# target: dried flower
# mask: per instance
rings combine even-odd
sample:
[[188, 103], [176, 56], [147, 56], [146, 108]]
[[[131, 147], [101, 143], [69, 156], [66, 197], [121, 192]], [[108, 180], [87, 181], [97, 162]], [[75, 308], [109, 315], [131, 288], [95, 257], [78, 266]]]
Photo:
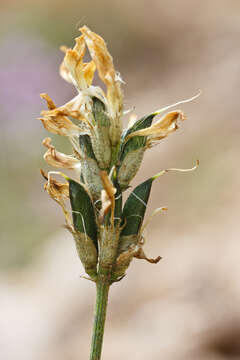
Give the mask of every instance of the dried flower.
[[155, 123], [149, 127], [144, 129], [138, 130], [133, 132], [127, 136], [126, 141], [135, 136], [142, 136], [146, 137], [147, 136], [148, 138], [146, 143], [147, 147], [151, 147], [154, 141], [157, 141], [162, 139], [178, 129], [178, 127], [177, 123], [179, 119], [183, 120], [186, 118], [183, 112], [178, 110], [179, 111], [173, 111], [168, 113]]
[[[97, 285], [97, 303], [91, 359], [100, 360], [103, 328], [108, 290], [111, 284], [122, 279], [133, 258], [143, 259], [153, 264], [159, 263], [160, 257], [153, 259], [147, 257], [143, 250], [145, 228], [153, 216], [167, 208], [161, 207], [155, 210], [150, 218], [144, 223], [144, 218], [153, 182], [165, 173], [172, 171], [193, 171], [198, 165], [190, 169], [171, 169], [163, 170], [138, 185], [131, 193], [122, 207], [122, 193], [129, 187], [141, 164], [145, 151], [178, 129], [179, 120], [184, 120], [186, 115], [180, 110], [170, 111], [153, 123], [155, 117], [178, 105], [194, 100], [199, 94], [190, 99], [184, 100], [156, 111], [140, 119], [132, 117], [126, 130], [122, 131], [123, 97], [121, 86], [122, 80], [114, 67], [112, 58], [103, 39], [85, 26], [80, 29], [82, 35], [76, 38], [74, 49], [60, 48], [66, 54], [60, 67], [60, 74], [64, 80], [74, 85], [77, 92], [75, 97], [59, 108], [46, 93], [40, 95], [46, 101], [48, 109], [41, 112], [41, 121], [48, 131], [68, 138], [73, 148], [73, 154], [67, 155], [57, 151], [48, 137], [43, 140], [43, 144], [47, 149], [43, 159], [51, 166], [74, 171], [76, 179], [72, 179], [60, 172], [40, 172], [47, 181], [44, 187], [52, 199], [60, 205], [64, 213], [67, 229], [73, 234], [78, 254], [86, 272]], [[99, 87], [93, 85], [94, 77], [96, 70], [106, 89], [106, 92]], [[53, 178], [53, 174], [63, 176], [68, 182], [61, 183]], [[87, 47], [92, 58], [91, 62], [83, 62]], [[66, 201], [70, 201], [72, 216], [67, 211]]]
[[68, 155], [66, 155], [57, 151], [53, 145], [51, 145], [51, 138], [47, 137], [49, 138], [45, 138], [42, 142], [43, 145], [48, 148], [47, 152], [44, 155], [44, 160], [51, 166], [58, 168], [63, 168], [72, 170], [76, 169], [80, 169], [81, 165], [78, 159], [77, 160], [74, 156]]
[[[51, 166], [73, 170], [78, 177], [77, 182], [70, 180], [70, 189], [68, 183], [62, 184], [53, 179], [51, 173], [47, 176], [43, 173], [47, 180], [45, 187], [51, 197], [60, 204], [64, 212], [67, 224], [74, 236], [79, 251], [83, 253], [80, 257], [88, 273], [96, 279], [96, 269], [97, 262], [104, 266], [104, 258], [113, 259], [111, 266], [111, 276], [113, 282], [124, 274], [133, 257], [147, 259], [142, 249], [142, 224], [153, 180], [169, 170], [165, 170], [141, 184], [132, 192], [122, 210], [122, 191], [129, 187], [129, 183], [136, 174], [139, 168], [146, 150], [171, 133], [177, 130], [179, 120], [184, 120], [186, 115], [180, 110], [175, 110], [167, 113], [154, 123], [152, 122], [156, 116], [174, 106], [193, 100], [195, 97], [182, 101], [159, 110], [138, 120], [136, 116], [131, 120], [127, 129], [122, 132], [123, 98], [121, 87], [122, 81], [119, 74], [115, 71], [112, 58], [103, 39], [85, 26], [80, 29], [83, 34], [75, 39], [75, 46], [71, 49], [60, 47], [65, 54], [60, 70], [60, 75], [68, 82], [74, 85], [78, 93], [74, 98], [58, 108], [46, 93], [40, 95], [47, 103], [48, 109], [41, 112], [41, 119], [45, 128], [52, 133], [65, 136], [70, 140], [73, 148], [73, 155], [68, 155], [58, 152], [52, 144], [50, 138], [44, 138], [43, 145], [48, 148], [43, 158]], [[88, 264], [86, 252], [86, 246], [79, 246], [87, 239], [95, 245], [92, 255], [94, 265]], [[98, 86], [93, 85], [95, 70], [106, 87], [106, 93]], [[70, 195], [73, 217], [72, 222], [65, 206], [65, 202]], [[91, 62], [83, 62], [87, 47], [92, 58]], [[89, 273], [89, 265], [95, 271]], [[112, 239], [114, 239], [114, 246], [111, 246]], [[112, 253], [108, 254], [107, 246]], [[74, 124], [71, 119], [76, 119]]]

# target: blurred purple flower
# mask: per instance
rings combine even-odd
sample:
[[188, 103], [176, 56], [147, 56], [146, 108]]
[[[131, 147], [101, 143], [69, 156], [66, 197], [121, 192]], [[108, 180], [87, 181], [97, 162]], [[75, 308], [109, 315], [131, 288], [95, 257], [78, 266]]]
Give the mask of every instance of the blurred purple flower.
[[42, 109], [43, 105], [39, 95], [44, 90], [50, 94], [55, 93], [58, 97], [56, 102], [61, 103], [66, 100], [66, 93], [70, 98], [72, 94], [72, 88], [66, 84], [63, 83], [56, 69], [58, 64], [60, 64], [62, 57], [61, 53], [57, 51], [57, 47], [51, 47], [44, 39], [25, 33], [16, 34], [7, 34], [0, 43], [0, 51], [3, 55], [0, 59], [0, 72], [1, 94], [0, 98], [1, 116], [1, 127], [7, 137], [11, 136], [15, 137], [24, 133], [27, 131], [34, 132], [39, 130], [39, 128], [34, 120]]

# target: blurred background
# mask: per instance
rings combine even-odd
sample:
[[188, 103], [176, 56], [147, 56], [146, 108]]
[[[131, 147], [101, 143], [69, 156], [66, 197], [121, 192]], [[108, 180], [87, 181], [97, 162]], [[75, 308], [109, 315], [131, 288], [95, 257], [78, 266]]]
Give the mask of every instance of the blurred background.
[[[128, 358], [141, 360], [240, 359], [240, 347], [239, 214], [239, 131], [240, 49], [239, 45], [240, 25], [240, 2], [235, 0], [203, 0], [199, 2], [187, 0], [83, 1], [79, 0], [57, 1], [0, 0], [0, 92], [1, 168], [0, 187], [1, 191], [0, 292], [0, 358], [6, 360], [53, 360], [67, 360], [88, 359], [95, 292], [93, 284], [79, 277], [84, 274], [71, 237], [63, 227], [64, 220], [60, 209], [43, 190], [43, 182], [38, 168], [48, 169], [41, 158], [45, 151], [41, 144], [42, 139], [48, 135], [37, 118], [45, 106], [38, 94], [46, 91], [59, 106], [75, 96], [75, 90], [60, 78], [58, 69], [64, 55], [59, 51], [59, 45], [73, 46], [79, 27], [85, 24], [104, 38], [124, 81], [125, 109], [133, 108], [138, 116], [143, 116], [161, 107], [192, 96], [202, 89], [202, 95], [194, 102], [180, 106], [188, 117], [178, 131], [147, 152], [139, 173], [134, 180], [133, 185], [167, 167], [192, 167], [197, 159], [201, 160], [199, 168], [193, 173], [169, 173], [155, 182], [150, 199], [149, 214], [157, 207], [168, 206], [167, 213], [154, 218], [146, 233], [146, 252], [151, 258], [161, 254], [163, 258], [157, 266], [138, 260], [134, 260], [124, 280], [112, 286], [106, 326], [103, 354], [104, 360]], [[67, 142], [57, 136], [52, 136], [54, 145], [60, 150], [70, 151]]]

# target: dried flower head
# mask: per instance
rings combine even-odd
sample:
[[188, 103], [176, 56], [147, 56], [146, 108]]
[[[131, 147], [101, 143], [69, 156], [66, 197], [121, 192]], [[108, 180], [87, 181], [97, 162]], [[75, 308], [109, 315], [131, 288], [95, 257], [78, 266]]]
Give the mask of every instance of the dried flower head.
[[[49, 194], [61, 207], [65, 215], [67, 226], [74, 237], [80, 258], [87, 273], [93, 281], [97, 281], [99, 276], [107, 276], [111, 283], [124, 277], [127, 268], [133, 258], [144, 259], [152, 263], [157, 263], [161, 258], [149, 259], [142, 249], [144, 242], [143, 232], [148, 221], [143, 225], [144, 217], [153, 181], [168, 171], [187, 171], [195, 169], [173, 169], [163, 170], [158, 174], [149, 178], [133, 190], [122, 207], [122, 192], [129, 187], [141, 164], [145, 151], [178, 129], [179, 120], [184, 120], [186, 115], [180, 110], [174, 110], [163, 115], [160, 119], [153, 123], [154, 118], [165, 111], [182, 103], [193, 100], [196, 96], [156, 111], [140, 119], [132, 116], [127, 130], [122, 130], [123, 103], [122, 82], [120, 75], [115, 70], [112, 57], [108, 51], [105, 41], [101, 37], [85, 26], [80, 29], [82, 34], [75, 39], [75, 45], [72, 49], [61, 47], [65, 55], [60, 68], [60, 74], [64, 80], [72, 84], [76, 89], [77, 93], [75, 97], [62, 106], [57, 107], [51, 98], [46, 93], [40, 95], [46, 101], [48, 109], [43, 111], [40, 118], [46, 130], [68, 138], [73, 148], [73, 154], [67, 155], [57, 151], [48, 137], [43, 140], [43, 144], [47, 149], [43, 159], [51, 166], [75, 171], [76, 181], [58, 172], [42, 173], [47, 182], [45, 188]], [[97, 86], [93, 85], [94, 77], [96, 70], [107, 91]], [[53, 173], [62, 175], [68, 181], [62, 184], [53, 178]], [[87, 48], [93, 60], [86, 63], [84, 59]], [[69, 199], [72, 211], [72, 219], [67, 210], [65, 204]], [[154, 213], [167, 209], [162, 207]]]

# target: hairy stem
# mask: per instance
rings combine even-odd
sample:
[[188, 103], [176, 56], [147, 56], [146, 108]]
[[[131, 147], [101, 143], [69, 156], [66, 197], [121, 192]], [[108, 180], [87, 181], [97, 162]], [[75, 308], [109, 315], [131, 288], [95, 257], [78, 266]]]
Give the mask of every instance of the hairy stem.
[[92, 340], [90, 360], [100, 360], [103, 340], [105, 320], [106, 318], [106, 313], [108, 300], [108, 296], [110, 284], [108, 276], [99, 274], [98, 279], [96, 285], [96, 302], [95, 309], [94, 322]]

